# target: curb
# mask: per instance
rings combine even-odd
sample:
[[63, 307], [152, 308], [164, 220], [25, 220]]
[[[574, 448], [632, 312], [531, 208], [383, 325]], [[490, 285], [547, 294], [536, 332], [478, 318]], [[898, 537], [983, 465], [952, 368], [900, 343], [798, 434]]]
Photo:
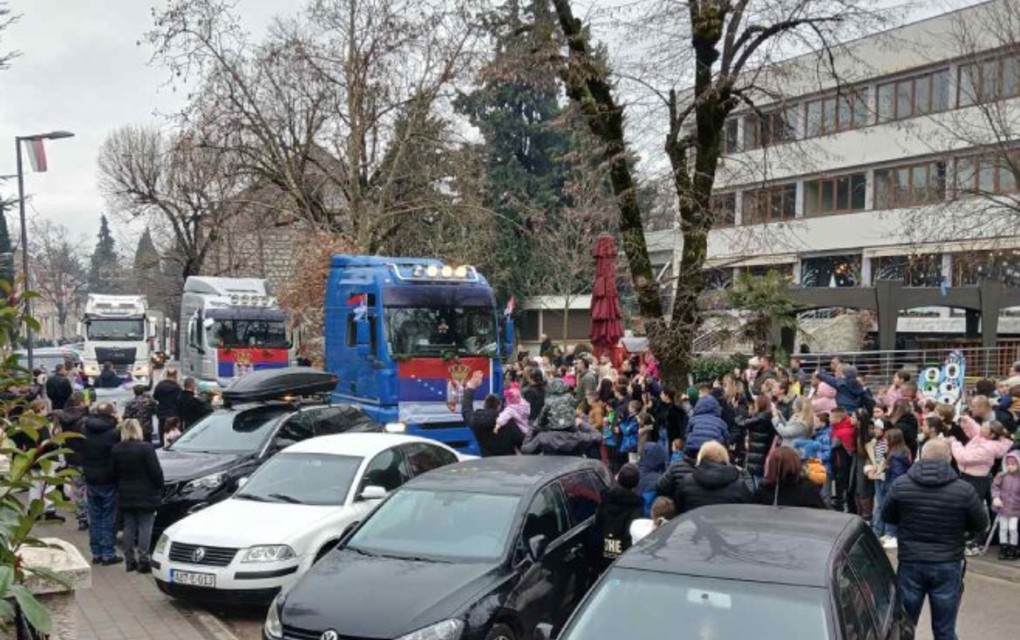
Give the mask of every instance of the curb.
[[983, 576], [1014, 583], [1020, 584], [1020, 567], [1015, 563], [1007, 564], [988, 557], [983, 557], [977, 556], [968, 558], [968, 572]]
[[217, 618], [210, 613], [200, 610], [183, 607], [175, 601], [173, 606], [187, 617], [192, 624], [203, 636], [209, 640], [241, 640], [228, 627]]

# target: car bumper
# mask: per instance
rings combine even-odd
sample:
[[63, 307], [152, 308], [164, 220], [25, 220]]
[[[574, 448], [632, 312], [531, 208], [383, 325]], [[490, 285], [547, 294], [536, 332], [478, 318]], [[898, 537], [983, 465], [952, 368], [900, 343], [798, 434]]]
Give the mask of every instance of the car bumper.
[[[162, 556], [153, 556], [152, 574], [159, 589], [164, 593], [178, 599], [189, 601], [227, 605], [260, 606], [268, 605], [276, 596], [282, 588], [289, 587], [300, 574], [301, 563], [298, 558], [283, 563], [247, 564], [243, 565], [235, 561], [225, 568], [173, 562]], [[213, 575], [215, 579], [215, 587], [192, 586], [173, 582], [170, 576], [174, 570]]]

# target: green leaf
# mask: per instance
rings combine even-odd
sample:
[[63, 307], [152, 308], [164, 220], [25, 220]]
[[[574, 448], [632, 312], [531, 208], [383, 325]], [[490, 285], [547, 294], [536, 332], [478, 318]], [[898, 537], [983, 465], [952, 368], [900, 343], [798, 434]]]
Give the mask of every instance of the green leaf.
[[6, 599], [0, 599], [0, 626], [6, 627], [11, 622], [12, 622], [15, 616], [15, 610], [12, 602]]
[[11, 593], [17, 602], [30, 625], [45, 634], [50, 633], [52, 626], [52, 620], [48, 611], [24, 585], [16, 584], [11, 587]]
[[0, 598], [5, 598], [7, 593], [14, 581], [15, 575], [14, 569], [10, 566], [0, 566]]
[[58, 584], [65, 587], [70, 587], [71, 583], [70, 578], [61, 575], [47, 568], [41, 567], [26, 567], [27, 572], [44, 578], [48, 581]]

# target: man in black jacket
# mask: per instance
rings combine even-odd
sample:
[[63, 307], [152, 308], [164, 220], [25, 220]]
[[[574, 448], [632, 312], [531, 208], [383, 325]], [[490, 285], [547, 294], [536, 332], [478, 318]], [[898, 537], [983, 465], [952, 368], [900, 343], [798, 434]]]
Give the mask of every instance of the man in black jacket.
[[617, 476], [615, 484], [603, 492], [599, 507], [596, 514], [595, 529], [602, 534], [602, 570], [608, 568], [614, 560], [632, 545], [630, 530], [631, 522], [644, 516], [644, 504], [642, 498], [636, 492], [640, 477], [640, 471], [636, 465], [629, 463], [622, 466]]
[[54, 374], [47, 379], [46, 386], [46, 393], [51, 402], [52, 410], [60, 410], [64, 409], [67, 401], [70, 397], [74, 390], [72, 385], [65, 373], [66, 369], [64, 363], [56, 364]]
[[157, 384], [153, 391], [153, 398], [158, 404], [156, 412], [160, 442], [160, 446], [165, 446], [166, 420], [171, 417], [180, 418], [179, 402], [181, 394], [181, 388], [177, 381], [177, 370], [173, 367], [167, 367], [164, 379]]
[[123, 419], [133, 419], [138, 420], [142, 430], [144, 442], [152, 443], [153, 426], [153, 422], [157, 409], [157, 403], [148, 392], [145, 385], [135, 385], [133, 389], [134, 397], [126, 406], [123, 412]]
[[93, 564], [112, 565], [117, 564], [124, 559], [117, 556], [114, 545], [116, 532], [116, 486], [112, 464], [111, 452], [114, 445], [121, 440], [117, 427], [118, 423], [114, 405], [105, 401], [97, 406], [94, 414], [85, 419], [83, 431], [85, 436], [79, 452], [82, 469], [86, 484], [90, 526], [89, 533]]
[[189, 377], [184, 380], [183, 389], [178, 400], [178, 411], [185, 430], [191, 427], [207, 415], [212, 412], [212, 407], [208, 401], [198, 395], [197, 388], [197, 384], [194, 378]]
[[920, 459], [909, 471], [894, 482], [886, 496], [882, 511], [884, 521], [898, 526], [898, 587], [908, 616], [917, 624], [925, 597], [929, 598], [934, 640], [956, 640], [956, 620], [962, 592], [964, 550], [966, 536], [987, 530], [989, 519], [985, 505], [972, 486], [958, 478], [950, 464], [952, 456], [949, 444], [943, 440], [931, 440], [924, 445]]
[[480, 455], [486, 457], [516, 454], [523, 440], [523, 434], [515, 427], [501, 429], [497, 432], [494, 432], [500, 409], [500, 400], [498, 396], [490, 394], [484, 399], [482, 408], [475, 410], [474, 405], [477, 391], [482, 381], [481, 371], [477, 373], [466, 383], [462, 400], [462, 412], [465, 422], [472, 431], [479, 445]]

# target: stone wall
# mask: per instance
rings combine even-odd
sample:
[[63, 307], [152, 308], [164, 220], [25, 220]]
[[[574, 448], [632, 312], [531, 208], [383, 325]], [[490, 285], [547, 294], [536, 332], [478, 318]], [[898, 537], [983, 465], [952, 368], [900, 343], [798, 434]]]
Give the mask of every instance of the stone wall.
[[257, 277], [266, 279], [274, 293], [278, 293], [283, 285], [293, 279], [298, 253], [311, 232], [303, 223], [297, 222], [287, 225], [260, 224], [254, 219], [239, 220], [221, 233], [219, 242], [215, 244], [206, 261], [203, 271], [205, 275], [232, 277]]

